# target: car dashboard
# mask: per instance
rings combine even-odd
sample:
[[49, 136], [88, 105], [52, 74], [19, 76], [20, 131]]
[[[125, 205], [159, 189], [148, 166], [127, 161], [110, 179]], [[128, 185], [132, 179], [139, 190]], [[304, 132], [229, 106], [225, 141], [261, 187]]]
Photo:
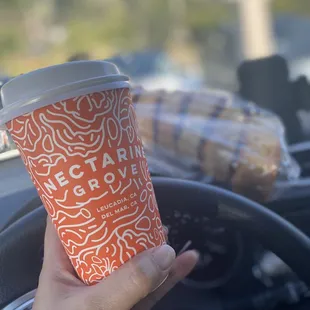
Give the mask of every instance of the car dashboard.
[[[296, 277], [284, 263], [266, 249], [264, 249], [254, 237], [238, 230], [238, 223], [226, 222], [222, 220], [205, 217], [198, 217], [192, 214], [189, 205], [188, 210], [182, 213], [176, 208], [172, 208], [165, 215], [163, 222], [169, 227], [169, 241], [179, 254], [189, 249], [194, 249], [200, 252], [200, 260], [194, 271], [181, 283], [175, 288], [176, 294], [170, 294], [159, 304], [159, 308], [167, 303], [172, 310], [201, 309], [207, 308], [216, 310], [271, 309], [299, 309], [304, 303], [308, 303], [309, 291]], [[20, 158], [16, 158], [1, 163], [0, 170], [1, 191], [0, 196], [1, 205], [0, 230], [4, 229], [8, 222], [15, 218], [31, 205], [31, 201], [38, 200], [36, 191], [32, 184]], [[310, 211], [308, 207], [310, 196], [305, 195], [300, 198], [287, 199], [266, 204], [266, 207], [271, 209], [287, 219], [310, 236]], [[182, 308], [170, 306], [180, 304], [180, 300], [175, 300], [175, 295], [180, 299], [186, 296], [182, 302]], [[206, 202], [206, 208], [211, 207], [212, 201]], [[281, 304], [280, 308], [275, 307]], [[22, 188], [19, 184], [23, 184]]]
[[[182, 213], [176, 210], [171, 210], [171, 214], [164, 219], [169, 228], [169, 241], [179, 254], [187, 249], [197, 249], [200, 254], [200, 260], [194, 271], [176, 288], [177, 294], [168, 295], [162, 302], [169, 304], [177, 304], [177, 300], [172, 300], [172, 296], [187, 296], [183, 307], [170, 308], [174, 310], [199, 309], [204, 309], [203, 305], [208, 305], [208, 309], [230, 310], [257, 309], [303, 309], [310, 306], [309, 290], [278, 257], [263, 247], [253, 236], [240, 231], [237, 224], [216, 220], [211, 220], [206, 217], [200, 218], [191, 217], [190, 212]], [[310, 236], [310, 228], [308, 224], [310, 219], [310, 211], [308, 207], [309, 198], [304, 197], [303, 199], [283, 202], [284, 212], [279, 212], [279, 203], [272, 203], [265, 206], [276, 211]]]

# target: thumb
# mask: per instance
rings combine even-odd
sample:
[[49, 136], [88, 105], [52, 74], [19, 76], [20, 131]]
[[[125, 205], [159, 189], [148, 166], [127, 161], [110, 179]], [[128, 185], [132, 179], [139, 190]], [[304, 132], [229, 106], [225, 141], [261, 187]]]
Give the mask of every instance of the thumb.
[[117, 270], [113, 272], [110, 276], [97, 285], [92, 288], [89, 298], [89, 301], [95, 309], [102, 307], [111, 310], [113, 309], [126, 310], [130, 309], [165, 281], [176, 257], [175, 252], [169, 245], [163, 245], [163, 246], [153, 249], [145, 251], [129, 261]]

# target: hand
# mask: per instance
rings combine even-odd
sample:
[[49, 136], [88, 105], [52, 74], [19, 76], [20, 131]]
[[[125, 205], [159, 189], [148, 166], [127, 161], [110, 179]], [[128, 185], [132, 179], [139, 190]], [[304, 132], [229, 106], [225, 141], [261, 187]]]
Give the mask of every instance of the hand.
[[[198, 259], [198, 254], [194, 251], [187, 252], [176, 258], [174, 250], [168, 245], [146, 251], [138, 255], [95, 286], [86, 286], [78, 279], [72, 266], [65, 252], [54, 228], [48, 218], [45, 239], [45, 256], [37, 293], [33, 310], [128, 310], [132, 309], [137, 310], [149, 310], [168, 292], [193, 269]], [[158, 287], [165, 279], [167, 279], [162, 285]]]

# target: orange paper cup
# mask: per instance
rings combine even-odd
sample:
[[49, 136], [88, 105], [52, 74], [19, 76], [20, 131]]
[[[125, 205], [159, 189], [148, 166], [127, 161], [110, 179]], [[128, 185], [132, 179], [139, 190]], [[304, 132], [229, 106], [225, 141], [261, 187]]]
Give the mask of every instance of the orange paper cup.
[[[62, 242], [67, 254], [80, 278], [88, 285], [94, 284], [106, 277], [132, 257], [145, 250], [162, 245], [166, 241], [141, 140], [139, 134], [128, 82], [120, 75], [115, 66], [104, 62], [80, 62], [47, 68], [19, 77], [2, 90], [2, 100], [10, 104], [4, 104], [5, 114], [1, 116], [20, 152], [25, 165]], [[38, 98], [31, 99], [32, 103], [28, 100], [15, 100], [13, 105], [9, 99], [11, 90], [24, 84], [19, 80], [24, 80], [26, 85], [45, 78], [48, 82], [43, 82], [44, 87], [33, 86]], [[58, 85], [57, 76], [63, 72], [68, 75], [65, 85]], [[94, 84], [94, 71], [94, 67], [106, 82]], [[55, 80], [51, 79], [48, 74], [56, 68]], [[86, 81], [90, 82], [85, 88], [80, 85]], [[88, 70], [89, 78], [85, 77], [85, 70]], [[114, 74], [107, 75], [106, 72], [114, 71]], [[101, 69], [95, 68], [97, 64]]]

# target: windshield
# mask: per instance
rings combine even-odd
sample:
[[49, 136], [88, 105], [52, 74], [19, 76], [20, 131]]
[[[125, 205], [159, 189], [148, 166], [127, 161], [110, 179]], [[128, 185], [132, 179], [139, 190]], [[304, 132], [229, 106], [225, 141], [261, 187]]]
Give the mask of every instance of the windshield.
[[[310, 2], [306, 0], [287, 1], [282, 0], [90, 0], [0, 0], [0, 87], [13, 77], [39, 68], [70, 61], [93, 59], [107, 60], [117, 65], [120, 71], [131, 78], [135, 103], [145, 103], [145, 109], [137, 109], [139, 123], [143, 130], [158, 118], [165, 123], [164, 130], [159, 127], [158, 141], [149, 142], [148, 137], [143, 137], [146, 149], [152, 149], [148, 158], [155, 171], [167, 170], [177, 163], [178, 169], [172, 168], [172, 176], [185, 177], [181, 172], [184, 166], [191, 172], [188, 176], [201, 172], [201, 153], [206, 152], [208, 165], [213, 167], [212, 160], [230, 161], [229, 169], [236, 165], [234, 161], [242, 152], [244, 145], [242, 134], [245, 124], [255, 133], [251, 139], [260, 139], [261, 143], [249, 148], [247, 161], [258, 157], [260, 161], [260, 171], [274, 172], [274, 167], [281, 168], [277, 173], [281, 180], [298, 178], [300, 171], [288, 154], [288, 145], [310, 139], [309, 93], [307, 80], [300, 76], [310, 77], [310, 42], [307, 38], [310, 31]], [[9, 134], [3, 129], [0, 136], [0, 152], [20, 156]], [[175, 148], [173, 154], [168, 158], [169, 148], [174, 142], [162, 142], [160, 152], [154, 152], [153, 144], [166, 139], [170, 130], [172, 136], [184, 143]], [[163, 99], [172, 103], [158, 114], [148, 103], [160, 103]], [[211, 153], [212, 148], [204, 148], [204, 143], [210, 141], [222, 147]], [[264, 157], [269, 151], [278, 159], [276, 163], [272, 160], [266, 164]], [[209, 168], [202, 179], [208, 180], [216, 175]], [[278, 143], [281, 153], [266, 149]], [[226, 126], [233, 126], [236, 131], [225, 133]], [[270, 137], [270, 141], [258, 136], [262, 133]], [[175, 108], [173, 102], [180, 102], [180, 111]], [[181, 127], [187, 131], [184, 138], [181, 132]], [[231, 173], [225, 172], [225, 183]], [[188, 120], [184, 116], [187, 112], [192, 116]], [[192, 103], [193, 112], [186, 108]], [[149, 93], [145, 94], [137, 89], [143, 89]], [[221, 111], [226, 109], [227, 113], [222, 116]], [[214, 120], [205, 125], [208, 118]], [[218, 89], [214, 94], [210, 89]], [[151, 118], [147, 115], [154, 112]]]
[[1, 12], [1, 48], [0, 59], [2, 76], [15, 75], [45, 66], [63, 62], [76, 54], [82, 58], [109, 59], [114, 61], [136, 80], [153, 74], [162, 75], [180, 74], [189, 71], [198, 77], [202, 75], [203, 84], [232, 89], [236, 83], [233, 71], [244, 58], [252, 56], [247, 52], [251, 49], [260, 49], [260, 45], [271, 45], [268, 52], [281, 54], [289, 61], [293, 76], [303, 73], [308, 74], [309, 66], [302, 65], [309, 59], [310, 41], [305, 39], [310, 29], [309, 11], [310, 3], [306, 0], [291, 1], [279, 0], [230, 1], [172, 0], [151, 0], [147, 1], [135, 0], [124, 1], [92, 0], [88, 1], [74, 0], [44, 0], [4, 1], [0, 2]]

